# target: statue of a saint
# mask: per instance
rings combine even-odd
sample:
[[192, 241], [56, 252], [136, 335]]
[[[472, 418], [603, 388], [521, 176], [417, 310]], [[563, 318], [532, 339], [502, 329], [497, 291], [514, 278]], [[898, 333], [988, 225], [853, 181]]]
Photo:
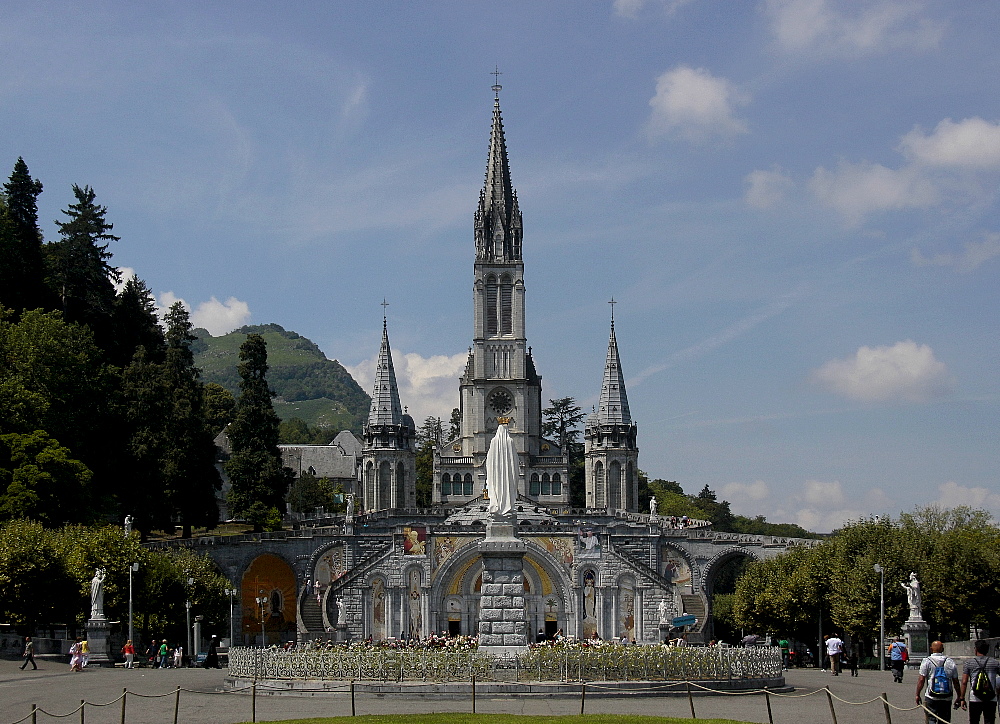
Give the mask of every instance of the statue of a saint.
[[132, 515], [126, 515], [124, 522], [124, 531], [126, 536], [130, 535], [133, 529], [134, 519]]
[[90, 618], [93, 620], [101, 620], [105, 619], [103, 610], [104, 596], [104, 582], [106, 575], [106, 570], [98, 567], [92, 580], [91, 591], [91, 614]]
[[499, 425], [488, 451], [486, 461], [486, 478], [489, 501], [487, 507], [492, 519], [512, 518], [517, 495], [517, 483], [519, 475], [519, 459], [513, 441], [508, 432], [507, 423]]
[[907, 591], [907, 599], [910, 612], [909, 615], [909, 620], [918, 621], [922, 620], [922, 602], [920, 585], [915, 572], [911, 572], [908, 582], [904, 582], [900, 584]]
[[346, 613], [346, 605], [344, 600], [345, 599], [341, 598], [336, 601], [337, 611], [337, 625], [346, 624], [347, 620]]
[[655, 495], [650, 498], [649, 504], [650, 516], [655, 518], [657, 515], [657, 501]]
[[346, 522], [349, 523], [353, 522], [355, 506], [354, 494], [348, 494], [347, 497]]
[[660, 623], [668, 623], [669, 606], [668, 605], [667, 600], [664, 598], [660, 600], [658, 607], [659, 619]]

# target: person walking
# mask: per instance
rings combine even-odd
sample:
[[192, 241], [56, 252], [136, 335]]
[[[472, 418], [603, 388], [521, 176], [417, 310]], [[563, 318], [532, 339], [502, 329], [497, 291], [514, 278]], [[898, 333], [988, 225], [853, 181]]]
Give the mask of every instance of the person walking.
[[904, 668], [908, 658], [908, 651], [905, 643], [902, 637], [898, 637], [897, 640], [890, 644], [889, 651], [890, 664], [893, 674], [893, 680], [897, 683], [902, 683], [903, 679]]
[[183, 648], [180, 644], [173, 650], [173, 668], [182, 668], [183, 664]]
[[90, 649], [89, 648], [89, 643], [87, 639], [83, 639], [80, 643], [81, 647], [82, 667], [86, 668], [89, 662]]
[[970, 724], [979, 724], [981, 718], [985, 724], [995, 724], [997, 708], [997, 695], [998, 673], [1000, 673], [1000, 661], [988, 655], [989, 643], [983, 640], [977, 640], [974, 645], [976, 656], [964, 662], [960, 696], [963, 708], [967, 708]]
[[220, 664], [219, 664], [218, 651], [217, 652], [219, 642], [218, 637], [213, 635], [210, 640], [206, 656], [203, 664], [204, 668], [221, 668]]
[[843, 641], [834, 632], [826, 641], [827, 654], [829, 658], [832, 672], [834, 676], [839, 676], [841, 672], [841, 657], [843, 650]]
[[122, 652], [125, 658], [125, 668], [130, 669], [134, 668], [135, 648], [131, 639], [128, 639], [122, 649]]
[[159, 668], [164, 669], [168, 667], [169, 663], [169, 648], [166, 639], [163, 639], [158, 649], [159, 663]]
[[33, 651], [34, 653], [34, 645], [30, 636], [26, 636], [25, 639], [24, 648], [22, 656], [24, 658], [24, 662], [19, 669], [24, 670], [30, 661], [34, 671], [38, 668], [34, 660]]
[[778, 641], [778, 645], [780, 648], [781, 653], [783, 670], [788, 671], [790, 664], [790, 644], [787, 638], [783, 638]]
[[[943, 654], [944, 647], [942, 641], [934, 641], [930, 647], [930, 655], [921, 661], [915, 696], [916, 703], [925, 706], [927, 724], [938, 724], [939, 720], [951, 722], [952, 702], [954, 698], [954, 708], [959, 708], [961, 704], [960, 684], [956, 663], [950, 658]], [[926, 682], [927, 692], [921, 697]]]
[[71, 656], [70, 663], [71, 671], [78, 672], [83, 670], [82, 662], [83, 664], [81, 641], [78, 636], [74, 641], [69, 650], [70, 656]]

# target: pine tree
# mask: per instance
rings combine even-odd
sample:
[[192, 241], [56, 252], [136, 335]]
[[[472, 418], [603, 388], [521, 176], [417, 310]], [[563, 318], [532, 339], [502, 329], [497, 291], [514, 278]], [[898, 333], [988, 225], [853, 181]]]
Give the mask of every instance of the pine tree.
[[139, 346], [144, 347], [148, 356], [155, 361], [163, 361], [166, 347], [163, 329], [160, 327], [152, 294], [145, 282], [137, 277], [130, 277], [115, 299], [113, 318], [114, 333], [110, 352], [112, 363], [122, 368], [129, 364]]
[[4, 186], [4, 203], [0, 205], [0, 303], [17, 311], [42, 307], [45, 297], [44, 272], [42, 250], [42, 235], [38, 226], [37, 199], [43, 188], [40, 181], [32, 179], [23, 158], [19, 158], [8, 181]]
[[218, 520], [218, 508], [215, 501], [215, 492], [222, 484], [215, 463], [214, 435], [206, 417], [203, 385], [199, 379], [199, 370], [195, 367], [191, 344], [195, 339], [187, 310], [178, 301], [170, 309], [166, 317], [167, 327], [167, 348], [164, 368], [164, 384], [168, 397], [163, 473], [169, 504], [183, 526], [183, 537], [190, 538], [193, 524], [214, 527]]
[[119, 271], [107, 263], [112, 256], [108, 249], [109, 242], [120, 239], [110, 233], [114, 226], [105, 219], [107, 208], [95, 203], [95, 192], [88, 186], [73, 185], [73, 192], [77, 202], [63, 211], [69, 221], [56, 222], [62, 239], [46, 246], [48, 286], [58, 299], [58, 305], [68, 320], [83, 323], [91, 327], [100, 346], [106, 350], [111, 346], [112, 320], [116, 297], [114, 283], [120, 280]]
[[248, 520], [259, 533], [266, 526], [272, 528], [280, 527], [285, 496], [292, 477], [292, 470], [283, 467], [278, 444], [279, 419], [271, 403], [272, 393], [266, 381], [267, 366], [267, 351], [265, 339], [260, 334], [249, 334], [240, 349], [240, 392], [233, 421], [227, 429], [233, 453], [224, 466], [232, 484], [228, 497], [230, 514]]

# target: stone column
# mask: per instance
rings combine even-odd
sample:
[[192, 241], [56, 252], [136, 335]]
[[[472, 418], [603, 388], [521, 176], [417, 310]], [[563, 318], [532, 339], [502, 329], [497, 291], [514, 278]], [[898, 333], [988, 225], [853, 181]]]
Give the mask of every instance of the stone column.
[[110, 634], [111, 625], [104, 617], [100, 619], [91, 619], [87, 621], [86, 626], [88, 646], [90, 651], [89, 660], [90, 664], [105, 667], [115, 666], [109, 655], [108, 639]]
[[528, 643], [527, 619], [524, 595], [523, 560], [526, 550], [525, 543], [514, 536], [514, 523], [487, 522], [487, 537], [478, 544], [483, 560], [482, 591], [478, 629], [480, 650], [495, 655], [515, 654], [524, 650]]

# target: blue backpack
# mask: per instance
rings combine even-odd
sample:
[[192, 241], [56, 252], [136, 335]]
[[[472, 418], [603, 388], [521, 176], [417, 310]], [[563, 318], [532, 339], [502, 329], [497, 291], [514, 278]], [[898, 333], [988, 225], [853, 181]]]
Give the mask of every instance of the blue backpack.
[[940, 665], [936, 665], [934, 670], [931, 676], [929, 692], [932, 696], [939, 697], [951, 697], [952, 693], [952, 685], [951, 680], [946, 671], [947, 658]]

